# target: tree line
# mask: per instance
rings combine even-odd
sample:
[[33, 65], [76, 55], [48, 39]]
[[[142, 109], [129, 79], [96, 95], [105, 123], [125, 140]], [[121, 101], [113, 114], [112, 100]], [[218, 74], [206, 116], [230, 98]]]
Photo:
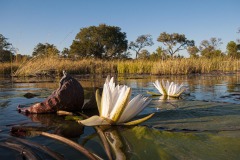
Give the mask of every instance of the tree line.
[[[65, 48], [60, 52], [54, 44], [44, 43], [38, 43], [35, 47], [32, 53], [32, 56], [48, 56], [53, 55], [60, 56], [66, 58], [88, 58], [111, 59], [129, 59], [131, 55], [130, 51], [134, 51], [136, 59], [164, 60], [170, 58], [184, 58], [178, 53], [182, 50], [186, 50], [189, 54], [191, 58], [197, 58], [201, 57], [210, 58], [223, 56], [227, 56], [236, 58], [240, 58], [240, 40], [232, 41], [229, 42], [226, 47], [226, 53], [223, 53], [219, 48], [222, 43], [221, 38], [213, 37], [208, 40], [203, 40], [198, 47], [196, 46], [194, 40], [189, 40], [184, 34], [176, 33], [170, 33], [162, 32], [157, 39], [157, 41], [163, 44], [163, 48], [159, 46], [152, 54], [145, 48], [152, 46], [154, 43], [151, 34], [146, 34], [138, 36], [136, 40], [128, 43], [127, 37], [125, 32], [122, 32], [120, 27], [114, 26], [110, 26], [105, 24], [101, 24], [97, 26], [90, 26], [85, 28], [81, 28], [79, 32], [76, 36], [69, 48]], [[11, 61], [13, 57], [15, 59], [26, 58], [27, 56], [17, 54], [16, 49], [9, 43], [7, 38], [0, 34], [0, 62]], [[240, 33], [240, 27], [237, 32]]]

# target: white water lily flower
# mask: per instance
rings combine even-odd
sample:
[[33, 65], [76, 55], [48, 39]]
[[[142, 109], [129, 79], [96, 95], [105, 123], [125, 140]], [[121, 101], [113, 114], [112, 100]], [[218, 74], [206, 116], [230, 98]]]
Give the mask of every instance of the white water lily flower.
[[154, 84], [153, 82], [154, 85], [162, 95], [172, 97], [179, 97], [186, 89], [187, 88], [182, 85], [184, 84], [179, 85], [179, 84], [173, 82], [169, 83], [169, 81], [166, 81], [166, 84], [163, 80], [159, 82], [157, 79]]
[[135, 97], [130, 101], [131, 92], [131, 88], [125, 85], [115, 85], [113, 76], [110, 80], [110, 77], [108, 76], [103, 87], [102, 97], [100, 96], [99, 91], [98, 89], [96, 92], [96, 99], [99, 112], [99, 116], [93, 116], [85, 120], [78, 121], [81, 123], [87, 126], [104, 125], [135, 125], [140, 123], [152, 117], [154, 115], [152, 114], [150, 115], [141, 119], [136, 120], [134, 121], [128, 122], [130, 120], [143, 110], [146, 106], [150, 103], [151, 99], [141, 96], [143, 95], [138, 95]]

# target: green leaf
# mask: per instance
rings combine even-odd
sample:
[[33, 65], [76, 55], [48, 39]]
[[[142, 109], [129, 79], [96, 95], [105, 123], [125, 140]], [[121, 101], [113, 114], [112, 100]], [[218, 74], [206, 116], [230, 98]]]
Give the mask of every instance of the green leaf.
[[125, 123], [119, 125], [136, 125], [141, 123], [151, 118], [154, 114], [155, 113], [153, 113], [149, 115], [140, 119], [139, 119]]
[[80, 123], [86, 126], [90, 126], [105, 125], [110, 125], [110, 121], [105, 118], [100, 117], [95, 115], [96, 116], [93, 116], [87, 119], [78, 121], [78, 123]]
[[83, 118], [79, 116], [75, 116], [67, 115], [69, 116], [65, 116], [65, 120], [69, 120], [76, 121], [84, 119]]
[[99, 115], [103, 114], [101, 113], [102, 111], [101, 106], [102, 108], [101, 103], [101, 97], [99, 91], [99, 89], [97, 89], [96, 92], [96, 100], [98, 108], [99, 114]]
[[147, 94], [149, 94], [153, 96], [161, 96], [161, 94], [153, 92], [147, 91]]
[[180, 94], [175, 94], [177, 95], [168, 95], [169, 97], [174, 98], [179, 98]]

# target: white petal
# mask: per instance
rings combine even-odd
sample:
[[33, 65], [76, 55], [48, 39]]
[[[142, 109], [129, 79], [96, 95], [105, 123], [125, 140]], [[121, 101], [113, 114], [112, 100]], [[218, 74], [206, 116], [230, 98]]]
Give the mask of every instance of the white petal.
[[[168, 80], [167, 80], [165, 85], [164, 86], [167, 92], [168, 88], [169, 90], [170, 84]], [[164, 81], [163, 80], [163, 82], [164, 82]]]
[[185, 86], [184, 88], [183, 83], [177, 87], [177, 92], [180, 92], [183, 88], [185, 91]]
[[176, 94], [177, 84], [174, 84], [172, 87], [172, 93], [170, 94], [175, 95]]
[[150, 103], [151, 99], [144, 97], [142, 95], [138, 95], [132, 99], [128, 104], [126, 107], [126, 108], [123, 112], [119, 120], [118, 119], [118, 123], [126, 122], [127, 121], [131, 119], [141, 112], [146, 106]]
[[159, 81], [157, 79], [154, 84], [153, 82], [153, 84], [158, 90], [161, 94], [165, 94], [164, 93]]
[[154, 84], [153, 82], [153, 84], [158, 90], [162, 95], [166, 95], [176, 97], [180, 96], [181, 93], [185, 91], [186, 88], [182, 85], [184, 84], [179, 85], [176, 83], [172, 82], [170, 83], [167, 79], [166, 83], [163, 79], [161, 82], [161, 84], [157, 79]]
[[111, 98], [110, 89], [108, 85], [109, 84], [104, 84], [102, 95], [102, 99], [101, 104], [102, 108], [101, 106], [102, 111], [101, 113], [103, 114], [99, 116], [108, 117], [111, 105]]
[[124, 85], [123, 88], [122, 86], [120, 90], [119, 90], [117, 99], [114, 103], [116, 104], [113, 104], [114, 106], [110, 114], [110, 120], [116, 113], [116, 112], [118, 109], [120, 105], [123, 101], [125, 97], [127, 90], [129, 87], [128, 87]]
[[122, 114], [119, 120], [118, 121], [119, 123], [126, 122], [132, 114], [137, 112], [138, 108], [138, 104], [140, 100], [142, 95], [138, 95], [132, 99], [128, 104]]
[[171, 82], [168, 88], [167, 94], [170, 95], [172, 92], [173, 87], [172, 89], [173, 82]]
[[110, 82], [108, 83], [111, 93], [114, 92], [115, 88], [114, 78], [113, 76], [110, 80]]
[[167, 95], [169, 86], [169, 81], [168, 81], [165, 83], [162, 79], [161, 86], [161, 87], [163, 91], [163, 95]]
[[114, 105], [117, 100], [119, 96], [119, 92], [122, 87], [121, 87], [118, 85], [117, 85], [112, 93], [112, 102]]
[[162, 80], [163, 87], [164, 86], [166, 89], [167, 91], [169, 87], [169, 81], [167, 80], [165, 84], [164, 80]]
[[180, 96], [180, 94], [181, 94], [187, 89], [185, 87], [181, 87], [176, 94], [176, 95]]
[[110, 84], [114, 83], [114, 77], [112, 77], [109, 82]]
[[108, 75], [105, 81], [105, 83], [109, 83], [110, 79], [110, 76]]
[[174, 92], [173, 92], [170, 94], [168, 95], [174, 97], [179, 97], [181, 93], [182, 94], [185, 90], [187, 88], [185, 88], [182, 83], [181, 85], [175, 84], [175, 88]]

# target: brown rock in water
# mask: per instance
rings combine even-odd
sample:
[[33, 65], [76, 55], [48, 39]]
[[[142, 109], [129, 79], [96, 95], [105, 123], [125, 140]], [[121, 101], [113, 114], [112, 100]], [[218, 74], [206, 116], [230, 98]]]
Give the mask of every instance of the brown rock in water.
[[31, 93], [27, 92], [29, 93], [24, 94], [23, 96], [30, 99], [31, 98], [38, 96], [38, 95]]
[[64, 71], [63, 72], [64, 75], [60, 81], [60, 85], [58, 89], [55, 91], [41, 103], [37, 103], [29, 107], [21, 108], [19, 105], [18, 108], [19, 112], [32, 113], [50, 113], [55, 112], [59, 110], [72, 111], [77, 111], [81, 110], [82, 107], [84, 102], [84, 91], [80, 83], [79, 82]]

